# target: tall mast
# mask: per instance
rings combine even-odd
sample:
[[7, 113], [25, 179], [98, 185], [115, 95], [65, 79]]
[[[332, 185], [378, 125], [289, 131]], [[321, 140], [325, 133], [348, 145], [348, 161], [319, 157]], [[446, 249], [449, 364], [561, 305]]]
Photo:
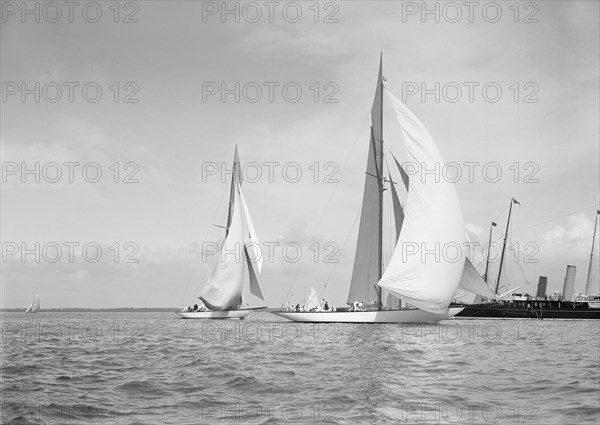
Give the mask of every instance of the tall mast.
[[[379, 241], [378, 245], [379, 251], [379, 275], [378, 280], [380, 280], [383, 274], [383, 193], [384, 189], [383, 158], [383, 89], [382, 66], [382, 52], [380, 55], [380, 62], [378, 80], [378, 87], [380, 104], [379, 115], [377, 124], [379, 128], [380, 139], [379, 166], [379, 230], [378, 228], [379, 236]], [[379, 287], [378, 294], [378, 310], [381, 310], [382, 306], [382, 289]]]
[[235, 199], [235, 179], [237, 175], [239, 184], [242, 182], [241, 177], [241, 172], [237, 147], [237, 144], [235, 148], [233, 166], [232, 170], [232, 174], [230, 194], [227, 223], [226, 228], [226, 237], [228, 234], [231, 223]]
[[513, 198], [511, 198], [511, 200], [508, 217], [506, 229], [504, 237], [504, 241], [503, 246], [500, 263], [500, 266], [498, 274], [497, 282], [495, 290], [495, 294], [498, 294], [498, 292], [500, 281], [502, 269], [503, 260], [504, 258], [506, 245], [511, 215], [511, 214], [513, 203], [520, 205], [518, 201], [517, 201]]
[[597, 210], [594, 228], [590, 258], [587, 276], [586, 284], [585, 295], [591, 295], [590, 293], [592, 289], [591, 286], [591, 276], [593, 260], [593, 257], [595, 241], [596, 232], [598, 221], [598, 215], [600, 214], [600, 210]]
[[488, 253], [486, 263], [486, 267], [484, 277], [485, 282], [488, 283], [488, 272], [490, 255], [491, 249], [492, 231], [496, 224], [495, 222], [492, 222], [490, 227], [489, 238], [488, 249]]

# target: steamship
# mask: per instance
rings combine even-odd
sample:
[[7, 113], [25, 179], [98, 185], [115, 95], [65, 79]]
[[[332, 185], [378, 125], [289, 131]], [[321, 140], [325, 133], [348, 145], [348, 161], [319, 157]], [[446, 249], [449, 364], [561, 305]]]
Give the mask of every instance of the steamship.
[[475, 304], [451, 304], [451, 307], [463, 307], [462, 311], [455, 316], [459, 318], [495, 318], [518, 319], [528, 318], [537, 319], [600, 319], [600, 296], [584, 296], [570, 297], [566, 294], [572, 294], [575, 275], [575, 266], [568, 266], [562, 294], [556, 292], [551, 296], [546, 295], [547, 277], [540, 276], [536, 296], [514, 293], [510, 299], [491, 300]]
[[[600, 298], [599, 294], [591, 295], [594, 278], [592, 272], [595, 238], [600, 210], [596, 211], [596, 217], [585, 290], [585, 294], [574, 295], [574, 290], [576, 267], [572, 265], [568, 265], [562, 293], [556, 291], [550, 296], [546, 295], [547, 277], [540, 275], [536, 295], [513, 293], [509, 299], [502, 296], [492, 299], [488, 299], [472, 304], [452, 303], [449, 307], [463, 307], [462, 311], [454, 316], [461, 318], [495, 318], [518, 319], [528, 318], [537, 319], [600, 319]], [[507, 224], [495, 293], [498, 294], [499, 284], [511, 213], [513, 204], [520, 205], [517, 201], [512, 198]], [[487, 283], [487, 278], [489, 262], [489, 257], [484, 278]], [[493, 223], [490, 229], [490, 243], [491, 241], [492, 228], [497, 224]]]

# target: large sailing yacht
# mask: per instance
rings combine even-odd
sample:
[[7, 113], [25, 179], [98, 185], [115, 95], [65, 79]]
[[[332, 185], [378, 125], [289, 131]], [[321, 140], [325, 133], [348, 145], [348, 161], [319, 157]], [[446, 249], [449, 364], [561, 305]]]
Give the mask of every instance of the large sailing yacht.
[[[359, 230], [353, 271], [347, 303], [364, 305], [362, 311], [341, 310], [300, 312], [296, 311], [278, 311], [273, 314], [294, 321], [307, 322], [390, 323], [417, 322], [434, 322], [452, 317], [460, 311], [462, 307], [448, 308], [461, 282], [465, 270], [471, 271], [470, 262], [466, 260], [464, 245], [466, 236], [462, 211], [453, 183], [425, 176], [424, 171], [431, 170], [444, 163], [440, 153], [427, 129], [405, 105], [385, 88], [381, 57], [374, 101], [371, 112], [372, 124]], [[397, 140], [384, 140], [383, 116], [385, 107], [390, 106], [401, 130]], [[416, 169], [415, 177], [408, 176], [390, 149], [403, 141], [407, 159]], [[457, 246], [456, 255], [452, 258], [422, 258], [422, 250], [443, 249]], [[407, 193], [403, 207], [389, 168], [386, 174], [385, 167], [389, 163], [396, 167], [395, 174], [400, 176]], [[385, 201], [393, 206], [393, 226], [384, 225], [384, 200], [386, 196], [392, 198]], [[394, 239], [395, 246], [389, 259], [384, 258], [384, 237]], [[390, 162], [384, 159], [385, 150], [390, 152]], [[419, 251], [417, 255], [407, 255], [416, 247]]]

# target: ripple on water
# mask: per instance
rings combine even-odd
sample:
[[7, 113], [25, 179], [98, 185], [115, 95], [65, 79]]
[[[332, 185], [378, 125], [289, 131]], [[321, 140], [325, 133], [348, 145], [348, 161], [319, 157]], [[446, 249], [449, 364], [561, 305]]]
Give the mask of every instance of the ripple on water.
[[[296, 423], [351, 423], [417, 423], [420, 408], [431, 414], [436, 406], [464, 409], [458, 419], [439, 417], [441, 423], [492, 423], [482, 414], [485, 406], [500, 407], [503, 415], [497, 423], [515, 423], [515, 408], [518, 421], [533, 420], [543, 424], [598, 423], [600, 394], [599, 347], [600, 332], [597, 323], [564, 321], [495, 321], [492, 326], [486, 321], [454, 321], [451, 326], [443, 325], [444, 335], [463, 326], [462, 337], [447, 341], [434, 337], [422, 338], [397, 325], [332, 325], [319, 329], [309, 325], [283, 322], [264, 312], [228, 328], [217, 338], [204, 338], [200, 321], [182, 321], [170, 314], [154, 313], [141, 314], [125, 313], [93, 316], [73, 313], [56, 315], [51, 321], [76, 323], [93, 322], [106, 329], [114, 329], [116, 323], [137, 331], [127, 343], [107, 332], [99, 340], [71, 341], [54, 337], [38, 341], [2, 340], [2, 401], [21, 410], [5, 410], [4, 423], [87, 423], [94, 409], [98, 410], [95, 423], [117, 423], [176, 424], [219, 423], [218, 418], [202, 416], [218, 405], [231, 410], [236, 404], [272, 406], [279, 423], [283, 423], [284, 406], [296, 408], [301, 414]], [[61, 420], [53, 422], [39, 413], [42, 405], [63, 412]], [[263, 321], [276, 325], [273, 329], [286, 329], [287, 334], [263, 332], [260, 340], [256, 331]], [[481, 331], [486, 327], [502, 334], [500, 338], [482, 338]], [[247, 342], [238, 331], [245, 323], [252, 324]], [[22, 314], [5, 314], [2, 320], [20, 322]], [[251, 423], [271, 423], [267, 415]], [[467, 414], [469, 405], [474, 406], [471, 419]]]

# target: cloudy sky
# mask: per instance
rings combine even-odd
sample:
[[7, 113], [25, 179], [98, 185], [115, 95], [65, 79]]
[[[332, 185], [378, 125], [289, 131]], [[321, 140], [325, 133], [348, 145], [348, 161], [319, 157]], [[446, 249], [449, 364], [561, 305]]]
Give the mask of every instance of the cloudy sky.
[[[243, 186], [259, 238], [275, 247], [272, 261], [265, 261], [262, 282], [269, 306], [279, 307], [290, 295], [295, 302], [313, 285], [337, 304], [345, 303], [352, 268], [367, 154], [371, 108], [381, 51], [387, 88], [405, 101], [431, 131], [446, 161], [458, 163], [463, 174], [456, 184], [471, 240], [486, 243], [491, 220], [497, 222], [493, 240], [502, 238], [511, 196], [521, 203], [513, 208], [511, 242], [520, 244], [520, 265], [510, 264], [510, 280], [537, 282], [538, 275], [548, 275], [549, 292], [561, 289], [567, 264], [577, 265], [577, 290], [583, 290], [599, 192], [599, 4], [592, 1], [493, 2], [481, 2], [473, 11], [459, 3], [426, 3], [433, 13], [424, 13], [421, 2], [281, 2], [271, 7], [264, 3], [228, 3], [229, 13], [223, 14], [221, 2], [139, 1], [113, 6], [113, 2], [79, 3], [73, 9], [29, 1], [30, 14], [18, 3], [2, 1], [1, 34], [2, 110], [2, 307], [25, 307], [37, 291], [44, 307], [176, 306], [190, 303], [207, 274], [201, 246], [220, 238], [226, 215], [230, 165], [236, 144], [247, 173]], [[293, 263], [294, 251], [281, 250], [289, 242], [301, 245], [303, 259]], [[483, 272], [480, 252], [475, 255], [475, 265]], [[335, 263], [324, 262], [339, 247]]]

